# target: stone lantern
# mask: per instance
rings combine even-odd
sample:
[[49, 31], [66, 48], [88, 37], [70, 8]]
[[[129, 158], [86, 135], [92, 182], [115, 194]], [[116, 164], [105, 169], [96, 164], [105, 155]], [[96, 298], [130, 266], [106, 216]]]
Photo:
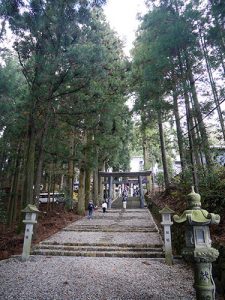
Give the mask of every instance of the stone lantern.
[[162, 216], [162, 220], [161, 224], [163, 225], [164, 236], [165, 254], [165, 260], [168, 265], [172, 265], [173, 263], [172, 249], [171, 238], [171, 226], [173, 223], [171, 219], [171, 217], [174, 212], [175, 211], [171, 210], [168, 206], [166, 206], [159, 212]]
[[30, 254], [31, 244], [33, 232], [33, 226], [36, 222], [37, 224], [37, 215], [40, 211], [38, 209], [35, 205], [28, 204], [26, 208], [23, 210], [21, 211], [25, 213], [25, 220], [22, 222], [26, 224], [25, 229], [24, 241], [23, 248], [22, 256], [22, 260], [26, 260], [29, 258]]
[[208, 300], [215, 299], [215, 285], [212, 276], [212, 262], [216, 260], [219, 254], [217, 250], [211, 247], [211, 243], [209, 227], [210, 224], [219, 224], [220, 220], [220, 216], [216, 214], [209, 213], [205, 210], [201, 208], [201, 196], [194, 192], [194, 188], [192, 188], [192, 192], [187, 196], [188, 205], [188, 209], [184, 211], [181, 216], [175, 215], [173, 218], [176, 223], [183, 223], [186, 225], [185, 232], [185, 238], [186, 246], [183, 250], [182, 253], [184, 257], [187, 261], [193, 262], [195, 266], [195, 280], [194, 287], [196, 291], [196, 295], [198, 300], [202, 299]]

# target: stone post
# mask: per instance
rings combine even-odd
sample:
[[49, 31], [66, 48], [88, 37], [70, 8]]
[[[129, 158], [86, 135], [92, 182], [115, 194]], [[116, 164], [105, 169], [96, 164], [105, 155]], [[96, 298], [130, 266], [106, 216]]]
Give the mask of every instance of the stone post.
[[138, 177], [139, 183], [140, 197], [140, 207], [143, 208], [144, 208], [144, 198], [143, 189], [142, 180], [142, 176], [139, 175]]
[[166, 264], [171, 265], [173, 264], [172, 245], [171, 240], [171, 226], [173, 223], [171, 220], [171, 215], [175, 212], [168, 207], [166, 206], [159, 212], [162, 216], [162, 220], [161, 224], [163, 225], [164, 237], [165, 256], [165, 258]]
[[109, 178], [109, 197], [108, 208], [111, 209], [112, 201], [112, 192], [113, 178], [111, 175]]
[[108, 188], [107, 190], [108, 184], [106, 183], [106, 179], [104, 176], [104, 196], [103, 197], [106, 202], [109, 197], [108, 192]]
[[26, 261], [29, 258], [30, 254], [31, 244], [33, 232], [33, 225], [38, 222], [36, 220], [37, 216], [37, 212], [38, 214], [40, 212], [35, 205], [33, 205], [29, 204], [24, 210], [21, 211], [25, 213], [25, 220], [22, 222], [26, 224], [25, 229], [24, 241], [23, 248], [22, 256], [22, 260]]
[[194, 263], [195, 274], [195, 278], [194, 287], [196, 291], [196, 296], [197, 300], [215, 300], [215, 286], [212, 275], [212, 263], [218, 258], [219, 252], [215, 249], [211, 247], [211, 241], [209, 229], [209, 224], [219, 224], [220, 220], [220, 216], [216, 214], [209, 213], [205, 210], [201, 208], [201, 197], [199, 194], [195, 193], [193, 187], [191, 192], [187, 197], [188, 205], [188, 209], [184, 211], [181, 216], [175, 215], [173, 220], [178, 223], [184, 223], [186, 226], [185, 235], [186, 247], [183, 249], [182, 253], [185, 259], [190, 262]]
[[133, 183], [131, 183], [130, 186], [130, 196], [133, 197]]

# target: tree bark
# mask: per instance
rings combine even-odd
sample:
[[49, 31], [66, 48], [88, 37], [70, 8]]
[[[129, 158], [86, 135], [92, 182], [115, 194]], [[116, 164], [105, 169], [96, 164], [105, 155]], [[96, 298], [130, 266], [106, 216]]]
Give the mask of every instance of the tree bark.
[[100, 204], [99, 198], [98, 197], [98, 191], [99, 193], [98, 187], [99, 183], [98, 182], [98, 170], [95, 169], [93, 172], [93, 200], [95, 204], [95, 205], [99, 206]]
[[222, 113], [220, 104], [218, 103], [220, 102], [219, 99], [217, 90], [215, 82], [213, 76], [209, 60], [207, 46], [204, 38], [202, 35], [201, 31], [200, 30], [201, 43], [205, 60], [209, 78], [210, 83], [213, 95], [214, 101], [216, 106], [220, 124], [224, 141], [225, 141], [225, 128], [224, 121]]
[[34, 122], [32, 116], [31, 116], [28, 127], [28, 142], [26, 154], [25, 169], [24, 168], [25, 173], [24, 174], [25, 178], [24, 183], [24, 203], [25, 207], [28, 203], [33, 204], [33, 195], [34, 175], [34, 169], [35, 149], [35, 141]]
[[79, 183], [78, 200], [78, 204], [77, 213], [80, 215], [84, 215], [85, 213], [85, 171], [84, 167], [82, 167], [80, 168]]
[[182, 59], [181, 54], [179, 48], [178, 50], [178, 60], [181, 77], [181, 81], [185, 103], [186, 114], [187, 126], [187, 134], [188, 134], [190, 161], [192, 173], [192, 177], [193, 185], [195, 186], [195, 190], [198, 191], [198, 178], [196, 166], [196, 162], [198, 162], [198, 153], [196, 153], [196, 149], [193, 149], [193, 139], [195, 139], [195, 135], [194, 130], [189, 130], [193, 127], [193, 123], [190, 111], [190, 103], [189, 99], [187, 86], [186, 77], [184, 73]]
[[[102, 183], [104, 180], [104, 178], [99, 176], [98, 185], [99, 185], [98, 188], [99, 193], [98, 195], [99, 203], [100, 201], [103, 202], [104, 198], [104, 184]], [[104, 162], [100, 164], [100, 166], [99, 170], [101, 171], [105, 171], [105, 164]]]
[[37, 167], [36, 174], [36, 178], [34, 190], [34, 202], [37, 207], [39, 206], [40, 188], [41, 184], [43, 167], [44, 159], [44, 147], [46, 139], [49, 122], [49, 115], [47, 112], [45, 119], [45, 121], [41, 136], [39, 148]]
[[177, 136], [179, 153], [180, 156], [182, 173], [184, 173], [187, 167], [185, 151], [184, 146], [183, 135], [180, 122], [180, 118], [178, 106], [178, 99], [177, 94], [175, 90], [173, 90], [173, 107], [175, 119], [177, 132]]
[[162, 157], [163, 169], [164, 177], [165, 187], [166, 189], [169, 188], [169, 178], [167, 162], [166, 153], [165, 143], [163, 127], [162, 120], [162, 113], [160, 109], [158, 111], [158, 123], [160, 138], [161, 153]]
[[85, 180], [85, 209], [89, 208], [88, 207], [88, 204], [91, 199], [91, 170], [88, 168], [86, 168], [86, 170], [85, 175], [86, 173]]
[[[150, 159], [149, 154], [148, 143], [146, 134], [146, 130], [145, 126], [144, 126], [142, 134], [142, 146], [143, 150], [144, 166], [144, 170], [150, 170]], [[150, 193], [152, 189], [152, 183], [151, 176], [148, 176], [147, 181], [148, 179], [147, 186], [147, 192]]]
[[18, 197], [18, 184], [20, 168], [20, 161], [21, 147], [21, 143], [20, 143], [17, 148], [15, 162], [13, 170], [12, 178], [11, 182], [11, 186], [10, 195], [8, 203], [8, 224], [11, 226], [16, 220], [17, 213]]
[[71, 130], [70, 137], [70, 142], [69, 140], [70, 146], [70, 155], [68, 163], [68, 186], [67, 188], [69, 197], [72, 202], [73, 196], [73, 190], [74, 172], [74, 158], [73, 160], [74, 154], [74, 140], [75, 142], [74, 132], [75, 131]]
[[203, 152], [205, 156], [206, 163], [209, 169], [210, 165], [211, 167], [212, 161], [210, 153], [208, 137], [206, 130], [205, 125], [203, 121], [202, 115], [198, 99], [196, 90], [194, 77], [190, 66], [188, 58], [186, 54], [186, 67], [187, 77], [189, 81], [190, 87], [194, 105], [194, 108], [196, 116], [198, 122], [198, 126], [200, 131], [201, 137], [201, 144], [203, 147]]

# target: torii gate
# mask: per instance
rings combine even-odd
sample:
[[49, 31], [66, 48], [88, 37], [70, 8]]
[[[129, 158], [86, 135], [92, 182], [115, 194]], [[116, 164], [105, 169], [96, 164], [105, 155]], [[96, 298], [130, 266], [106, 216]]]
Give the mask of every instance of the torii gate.
[[108, 208], [111, 209], [112, 199], [112, 194], [113, 178], [117, 177], [119, 178], [121, 177], [138, 178], [140, 194], [140, 207], [143, 208], [144, 208], [144, 198], [142, 182], [142, 177], [145, 176], [150, 176], [152, 175], [152, 171], [148, 171], [130, 172], [107, 172], [99, 171], [99, 176], [101, 177], [108, 178], [109, 188], [109, 199]]

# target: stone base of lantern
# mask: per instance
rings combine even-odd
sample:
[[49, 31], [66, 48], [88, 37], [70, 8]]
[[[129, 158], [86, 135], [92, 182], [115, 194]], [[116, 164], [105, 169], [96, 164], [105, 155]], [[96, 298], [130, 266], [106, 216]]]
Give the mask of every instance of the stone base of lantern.
[[196, 291], [196, 296], [197, 300], [202, 300], [204, 299], [211, 300], [215, 299], [215, 286], [212, 275], [212, 264], [210, 263], [203, 262], [199, 262], [195, 264], [195, 282], [194, 287]]

